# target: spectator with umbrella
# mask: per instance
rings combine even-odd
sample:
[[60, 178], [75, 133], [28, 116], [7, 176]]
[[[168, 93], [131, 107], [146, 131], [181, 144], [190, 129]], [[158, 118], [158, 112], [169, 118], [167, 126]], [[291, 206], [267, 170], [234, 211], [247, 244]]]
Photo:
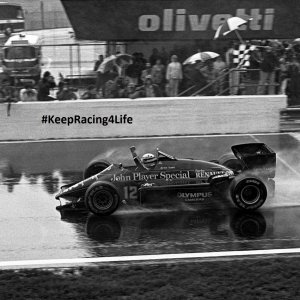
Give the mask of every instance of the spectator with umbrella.
[[104, 76], [103, 84], [102, 93], [105, 97], [105, 88], [106, 84], [105, 83], [110, 80], [114, 80], [116, 77], [125, 75], [125, 71], [128, 66], [132, 63], [132, 56], [128, 54], [118, 54], [116, 55], [111, 55], [105, 58], [101, 64], [98, 69], [98, 72], [100, 72], [105, 75]]
[[[213, 60], [219, 56], [219, 54], [211, 51], [200, 52], [201, 51], [191, 56], [184, 61], [183, 64], [185, 66], [185, 79], [191, 82], [186, 82], [186, 86], [188, 87], [187, 92], [193, 92], [192, 95], [196, 93], [203, 88], [208, 84], [212, 83], [214, 79], [214, 75], [215, 75], [213, 67]], [[213, 95], [212, 86], [210, 86], [205, 90], [205, 94], [209, 95]]]
[[[242, 38], [238, 30], [241, 26], [246, 24], [254, 18], [250, 18], [246, 20], [240, 17], [230, 17], [222, 24], [218, 28], [215, 34], [214, 39], [224, 38], [224, 37], [233, 32], [235, 33], [241, 45], [245, 46], [245, 43]], [[242, 69], [242, 65], [234, 67], [233, 64], [233, 53], [238, 50], [233, 49], [237, 46], [237, 44], [230, 48], [226, 54], [226, 61], [229, 68], [232, 69], [229, 75], [230, 93], [231, 95], [235, 95], [239, 93], [240, 76], [240, 72], [238, 69]]]
[[104, 77], [103, 79], [103, 73], [99, 71], [98, 70], [100, 66], [104, 60], [104, 56], [103, 55], [99, 55], [98, 60], [95, 62], [93, 71], [96, 72], [97, 76], [96, 83], [96, 88], [98, 92], [102, 87], [104, 83], [103, 81]]

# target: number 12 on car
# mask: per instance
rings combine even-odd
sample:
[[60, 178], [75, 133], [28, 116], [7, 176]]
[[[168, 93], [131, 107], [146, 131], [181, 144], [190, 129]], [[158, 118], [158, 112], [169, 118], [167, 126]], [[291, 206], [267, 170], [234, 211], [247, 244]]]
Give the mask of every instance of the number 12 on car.
[[124, 196], [125, 200], [137, 200], [138, 198], [138, 187], [136, 186], [125, 186], [124, 189]]

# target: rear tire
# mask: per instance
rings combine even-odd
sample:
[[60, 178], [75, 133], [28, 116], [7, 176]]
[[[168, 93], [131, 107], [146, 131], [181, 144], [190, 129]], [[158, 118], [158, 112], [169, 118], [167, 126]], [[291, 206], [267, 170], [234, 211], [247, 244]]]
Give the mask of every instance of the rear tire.
[[254, 176], [247, 176], [238, 176], [234, 178], [229, 187], [232, 200], [237, 207], [244, 210], [255, 210], [262, 206], [266, 200], [267, 196], [267, 189], [264, 183], [259, 179]]
[[102, 161], [96, 161], [89, 163], [89, 164], [85, 170], [83, 176], [84, 179], [88, 178], [99, 173], [105, 169], [110, 165], [110, 163], [104, 160]]
[[236, 172], [242, 171], [244, 168], [244, 167], [241, 161], [235, 157], [232, 153], [228, 153], [223, 155], [219, 158], [219, 159], [218, 163]]
[[119, 195], [116, 190], [112, 187], [101, 183], [95, 182], [88, 188], [85, 194], [85, 204], [89, 211], [96, 215], [101, 216], [109, 215], [113, 213], [117, 209], [119, 205], [120, 199]]

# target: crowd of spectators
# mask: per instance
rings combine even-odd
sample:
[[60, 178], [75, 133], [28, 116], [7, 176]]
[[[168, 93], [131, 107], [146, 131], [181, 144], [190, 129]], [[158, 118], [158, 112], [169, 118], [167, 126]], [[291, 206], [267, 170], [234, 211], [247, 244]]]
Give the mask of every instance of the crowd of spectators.
[[222, 52], [217, 58], [196, 63], [183, 65], [182, 61], [187, 58], [176, 54], [175, 51], [168, 53], [163, 47], [160, 52], [155, 47], [147, 60], [142, 53], [133, 53], [131, 62], [124, 67], [121, 73], [117, 66], [113, 66], [105, 73], [99, 72], [99, 68], [105, 59], [101, 54], [96, 62], [93, 69], [97, 75], [95, 85], [90, 85], [82, 91], [72, 87], [61, 76], [56, 84], [54, 77], [47, 70], [36, 85], [29, 82], [22, 85], [12, 86], [8, 80], [4, 79], [0, 87], [0, 102], [29, 101], [42, 101], [88, 99], [115, 98], [129, 98], [134, 99], [144, 97], [172, 97], [180, 95], [209, 95], [230, 94], [234, 95], [244, 93], [248, 83], [251, 88], [252, 94], [287, 94], [289, 99], [289, 105], [300, 105], [300, 42], [296, 40], [290, 43], [275, 41], [251, 41], [251, 45], [257, 45], [250, 53], [248, 70], [233, 64], [233, 54], [234, 48], [233, 44]]

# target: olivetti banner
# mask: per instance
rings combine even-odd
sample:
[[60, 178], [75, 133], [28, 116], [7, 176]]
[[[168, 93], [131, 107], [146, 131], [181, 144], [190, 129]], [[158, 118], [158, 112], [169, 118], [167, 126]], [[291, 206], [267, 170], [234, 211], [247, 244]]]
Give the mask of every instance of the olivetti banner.
[[[246, 39], [279, 39], [296, 38], [300, 36], [300, 9], [299, 0], [180, 0], [61, 0], [64, 6], [78, 39], [103, 40], [177, 40], [200, 39], [213, 39], [216, 30], [228, 17], [235, 16], [253, 18], [248, 24], [242, 28], [241, 35]], [[235, 37], [233, 33], [231, 37]]]

